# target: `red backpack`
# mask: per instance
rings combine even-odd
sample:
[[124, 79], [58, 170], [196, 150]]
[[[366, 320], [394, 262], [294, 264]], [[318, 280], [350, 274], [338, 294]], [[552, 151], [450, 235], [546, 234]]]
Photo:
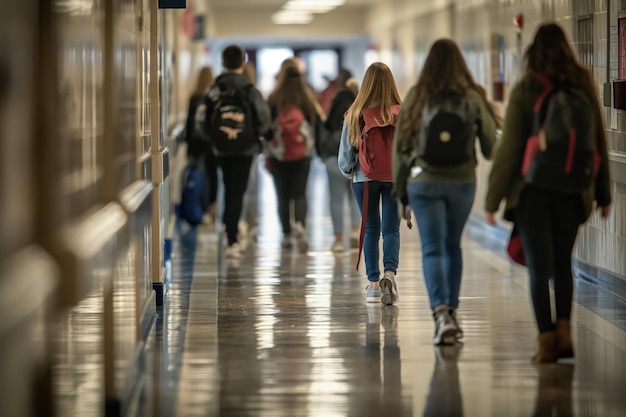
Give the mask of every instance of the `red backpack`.
[[359, 142], [359, 150], [358, 154], [360, 167], [365, 176], [370, 180], [383, 181], [392, 181], [392, 160], [393, 138], [395, 127], [400, 109], [400, 105], [393, 105], [392, 110], [394, 117], [392, 124], [383, 126], [378, 125], [377, 120], [381, 118], [380, 108], [366, 108], [362, 110], [361, 117], [361, 139]]
[[[381, 118], [381, 113], [379, 108], [367, 108], [362, 110], [361, 117], [361, 139], [359, 142], [359, 147], [358, 156], [360, 168], [367, 178], [371, 180], [388, 182], [392, 180], [392, 158], [393, 140], [394, 132], [401, 106], [399, 105], [392, 105], [392, 112], [394, 116], [392, 124], [383, 126], [378, 125], [377, 120]], [[359, 252], [356, 265], [357, 271], [360, 261], [364, 238], [368, 208], [369, 181], [365, 181], [362, 211], [362, 217], [359, 244]]]
[[274, 138], [270, 145], [268, 150], [271, 156], [281, 161], [295, 161], [313, 156], [315, 144], [315, 137], [313, 128], [299, 108], [295, 107], [290, 107], [280, 111], [277, 118], [274, 134]]

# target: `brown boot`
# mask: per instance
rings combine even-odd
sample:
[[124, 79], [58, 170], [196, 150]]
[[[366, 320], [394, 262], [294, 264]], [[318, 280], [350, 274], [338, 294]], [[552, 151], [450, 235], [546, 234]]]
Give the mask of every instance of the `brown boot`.
[[574, 357], [574, 353], [572, 341], [571, 336], [571, 328], [570, 321], [565, 319], [558, 319], [556, 323], [555, 334], [556, 332], [557, 346], [557, 350], [558, 358], [570, 358]]
[[557, 358], [556, 333], [551, 331], [539, 333], [538, 342], [538, 350], [532, 358], [532, 361], [536, 363], [545, 363], [556, 362]]
[[216, 203], [212, 203], [209, 208], [209, 213], [212, 223], [215, 224], [217, 211], [217, 205]]

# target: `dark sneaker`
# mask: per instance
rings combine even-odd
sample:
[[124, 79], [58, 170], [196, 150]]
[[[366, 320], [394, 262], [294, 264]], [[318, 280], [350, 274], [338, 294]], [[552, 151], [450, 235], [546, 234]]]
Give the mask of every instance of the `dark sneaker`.
[[433, 314], [435, 322], [435, 332], [433, 340], [433, 345], [450, 345], [455, 343], [456, 339], [456, 335], [458, 328], [453, 322], [448, 310], [448, 306], [437, 306]]
[[385, 274], [379, 282], [380, 287], [382, 294], [381, 298], [381, 302], [386, 305], [392, 305], [397, 302], [398, 302], [399, 298], [396, 284], [395, 279], [392, 275]]

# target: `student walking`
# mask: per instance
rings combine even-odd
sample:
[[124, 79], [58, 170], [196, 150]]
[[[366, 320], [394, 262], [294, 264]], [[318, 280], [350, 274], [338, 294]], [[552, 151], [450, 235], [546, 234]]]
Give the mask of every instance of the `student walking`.
[[[258, 221], [258, 194], [259, 186], [258, 168], [259, 170], [258, 161], [261, 153], [253, 156], [249, 175], [248, 184], [243, 199], [243, 205], [239, 227], [239, 240], [245, 242], [256, 241], [257, 237]], [[255, 65], [248, 61], [244, 67], [243, 74], [251, 80], [252, 85], [256, 87], [257, 78]]]
[[[521, 238], [524, 260], [528, 267], [531, 297], [538, 331], [538, 350], [532, 358], [533, 363], [550, 362], [574, 356], [570, 322], [573, 288], [571, 257], [579, 226], [589, 218], [595, 201], [602, 217], [608, 216], [611, 197], [606, 138], [596, 86], [589, 71], [580, 65], [563, 31], [558, 25], [552, 23], [541, 25], [525, 55], [526, 72], [511, 92], [506, 114], [501, 142], [494, 157], [485, 204], [487, 223], [496, 224], [494, 214], [498, 211], [501, 201], [505, 200], [504, 219], [514, 222]], [[554, 286], [556, 321], [552, 319], [548, 282], [552, 279]]]
[[208, 209], [212, 225], [215, 221], [216, 211], [216, 200], [218, 183], [217, 166], [217, 161], [208, 137], [196, 124], [196, 113], [199, 107], [203, 105], [207, 91], [214, 83], [214, 77], [211, 68], [207, 67], [203, 67], [199, 72], [196, 84], [189, 100], [188, 113], [185, 130], [185, 140], [187, 144], [187, 154], [188, 158], [202, 163], [204, 167], [204, 171], [207, 181], [209, 194], [207, 197]]
[[[346, 70], [342, 70], [336, 80], [338, 90], [330, 105], [330, 109], [324, 124], [325, 131], [318, 143], [318, 153], [326, 167], [328, 180], [330, 211], [335, 239], [331, 247], [332, 252], [342, 252], [344, 248], [344, 204], [348, 202], [351, 231], [350, 236], [350, 246], [357, 247], [359, 243], [358, 236], [360, 222], [361, 218], [355, 198], [351, 188], [351, 182], [343, 176], [338, 166], [338, 154], [342, 128], [344, 121], [344, 115], [354, 101], [358, 92], [358, 82], [349, 77], [350, 73]], [[351, 79], [350, 88], [346, 83]]]
[[238, 240], [238, 225], [242, 210], [242, 201], [247, 185], [252, 160], [260, 151], [260, 137], [264, 135], [269, 128], [271, 118], [269, 109], [261, 94], [252, 84], [249, 78], [243, 74], [245, 64], [245, 51], [237, 45], [230, 45], [222, 51], [222, 64], [225, 72], [217, 77], [215, 85], [208, 91], [204, 124], [209, 136], [222, 172], [224, 187], [224, 199], [223, 222], [226, 228], [227, 244], [227, 257], [238, 258], [241, 254]]
[[[397, 201], [391, 196], [391, 143], [402, 101], [396, 86], [394, 78], [388, 66], [377, 61], [368, 67], [355, 100], [346, 113], [342, 131], [338, 159], [338, 165], [343, 175], [352, 180], [354, 193], [362, 216], [362, 224], [361, 228], [362, 244], [368, 282], [366, 302], [380, 302], [390, 305], [398, 301], [398, 293], [395, 279], [398, 266], [400, 240], [399, 235], [400, 220]], [[379, 251], [379, 243], [381, 232], [383, 239], [383, 260], [384, 274], [380, 279]], [[382, 214], [380, 210], [382, 200]]]
[[[268, 99], [271, 111], [274, 129], [266, 135], [266, 147], [269, 158], [269, 168], [274, 180], [277, 196], [278, 212], [283, 234], [282, 248], [293, 248], [295, 238], [298, 250], [304, 253], [308, 248], [308, 241], [306, 234], [307, 199], [306, 194], [310, 164], [315, 152], [315, 141], [324, 119], [321, 109], [308, 89], [304, 77], [292, 59], [283, 64], [283, 69], [277, 78], [277, 86]], [[291, 205], [292, 201], [294, 206], [293, 220], [291, 214]]]
[[409, 202], [417, 222], [421, 243], [424, 276], [435, 323], [434, 345], [451, 344], [464, 335], [457, 321], [463, 262], [460, 244], [462, 233], [473, 204], [476, 187], [476, 166], [475, 143], [478, 136], [482, 154], [490, 159], [495, 140], [498, 117], [486, 98], [484, 89], [475, 82], [457, 45], [450, 39], [440, 39], [432, 45], [416, 84], [407, 94], [394, 141], [394, 195], [405, 203]]

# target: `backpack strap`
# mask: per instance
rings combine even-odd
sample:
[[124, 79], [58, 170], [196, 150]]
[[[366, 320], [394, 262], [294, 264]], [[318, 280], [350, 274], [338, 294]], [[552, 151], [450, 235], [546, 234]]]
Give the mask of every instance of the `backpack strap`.
[[362, 113], [361, 114], [359, 117], [359, 122], [360, 132], [361, 140], [364, 136], [365, 132], [364, 133], [365, 125], [365, 120]]
[[364, 236], [367, 220], [368, 209], [369, 191], [369, 181], [366, 180], [364, 183], [363, 201], [362, 208], [362, 214], [361, 212], [362, 217], [360, 230], [359, 243], [359, 249], [356, 266], [356, 270], [358, 271], [360, 261], [363, 247], [364, 240]]
[[555, 91], [555, 87], [553, 82], [549, 78], [542, 74], [534, 73], [533, 75], [537, 80], [541, 82], [544, 87], [544, 89], [538, 97], [533, 107], [534, 116], [533, 123], [533, 135], [538, 135], [544, 115], [545, 111], [545, 105], [547, 102], [550, 95]]

